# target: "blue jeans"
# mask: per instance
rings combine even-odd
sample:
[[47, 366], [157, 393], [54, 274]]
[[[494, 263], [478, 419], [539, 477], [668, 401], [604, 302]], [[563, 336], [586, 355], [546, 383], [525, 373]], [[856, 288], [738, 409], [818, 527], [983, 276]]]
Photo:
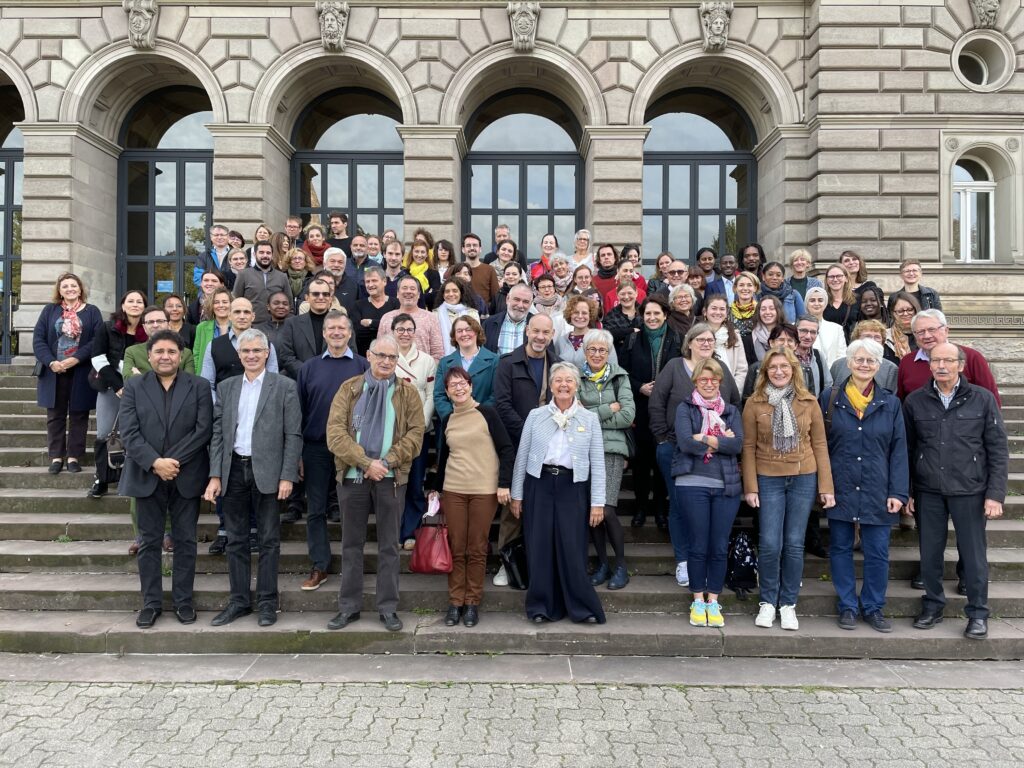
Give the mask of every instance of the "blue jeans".
[[678, 495], [671, 471], [671, 464], [675, 449], [675, 444], [670, 441], [656, 445], [656, 460], [659, 469], [665, 481], [669, 504], [668, 524], [670, 537], [676, 563], [687, 562], [689, 558], [689, 534], [686, 514], [681, 500]]
[[[860, 604], [864, 615], [880, 612], [884, 609], [890, 562], [888, 557], [891, 525], [867, 525], [860, 522], [861, 542], [863, 557], [863, 581], [860, 597]], [[852, 610], [856, 614], [858, 610], [853, 552], [855, 536], [855, 525], [851, 522], [829, 519], [830, 550], [829, 550], [831, 574], [838, 601], [839, 611]]]
[[681, 506], [685, 509], [689, 538], [688, 577], [693, 594], [711, 593], [720, 594], [724, 586], [727, 568], [727, 560], [730, 532], [738, 510], [740, 501], [740, 496], [725, 496], [723, 489], [685, 486], [677, 486], [676, 490]]
[[816, 472], [793, 476], [774, 477], [758, 475], [759, 511], [760, 526], [758, 560], [760, 600], [771, 605], [796, 605], [803, 568], [804, 542], [807, 522], [817, 489]]

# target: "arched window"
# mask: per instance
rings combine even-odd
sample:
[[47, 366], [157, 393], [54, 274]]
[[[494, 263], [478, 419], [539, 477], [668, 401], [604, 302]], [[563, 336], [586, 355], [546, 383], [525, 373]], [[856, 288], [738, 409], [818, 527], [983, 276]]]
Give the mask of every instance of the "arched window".
[[175, 86], [155, 91], [142, 98], [129, 113], [122, 126], [119, 142], [124, 149], [119, 160], [119, 289], [143, 289], [151, 300], [158, 302], [169, 293], [184, 294], [189, 301], [197, 294], [191, 277], [197, 255], [209, 248], [208, 229], [212, 223], [212, 180], [213, 140], [205, 125], [214, 120], [207, 94], [199, 88]]
[[644, 146], [643, 207], [643, 250], [645, 262], [653, 263], [659, 251], [670, 250], [676, 257], [689, 261], [700, 247], [710, 246], [719, 254], [736, 253], [739, 247], [756, 239], [756, 161], [751, 151], [756, 141], [752, 125], [739, 106], [723, 95], [700, 89], [689, 89], [671, 93], [657, 100], [648, 110], [646, 123], [651, 129]]
[[952, 221], [953, 231], [952, 243], [957, 262], [989, 262], [994, 260], [995, 250], [995, 209], [996, 184], [994, 175], [982, 160], [965, 155], [957, 161], [953, 169]]
[[20, 301], [21, 279], [21, 253], [23, 165], [23, 143], [21, 131], [13, 124], [25, 119], [21, 98], [13, 85], [0, 86], [0, 102], [6, 106], [0, 113], [0, 313], [4, 317], [0, 339], [0, 362], [9, 362], [11, 358], [19, 353], [18, 336], [13, 327], [13, 315]]
[[332, 91], [320, 97], [308, 106], [297, 120], [292, 140], [296, 150], [292, 163], [292, 211], [302, 216], [304, 224], [312, 221], [327, 225], [331, 211], [346, 213], [349, 219], [348, 233], [379, 234], [390, 227], [402, 233], [404, 197], [403, 143], [397, 131], [402, 115], [397, 105], [378, 93], [364, 89], [351, 88]]
[[466, 127], [466, 136], [469, 152], [464, 163], [463, 194], [463, 223], [482, 238], [485, 252], [491, 246], [494, 227], [500, 223], [508, 225], [511, 237], [531, 260], [538, 258], [540, 241], [546, 233], [554, 231], [562, 248], [571, 252], [574, 232], [582, 226], [582, 170], [578, 148], [581, 130], [574, 116], [562, 102], [540, 91], [521, 89], [500, 94], [483, 103], [471, 117]]

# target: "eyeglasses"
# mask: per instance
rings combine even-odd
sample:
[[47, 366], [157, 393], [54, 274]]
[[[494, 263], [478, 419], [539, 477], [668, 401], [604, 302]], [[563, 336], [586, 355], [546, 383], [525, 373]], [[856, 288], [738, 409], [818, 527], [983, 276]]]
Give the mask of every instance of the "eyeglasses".
[[698, 344], [702, 346], [707, 346], [715, 344], [716, 340], [713, 338], [704, 338], [702, 337], [693, 339], [693, 342]]
[[798, 335], [814, 336], [818, 336], [818, 329], [798, 329]]
[[169, 322], [165, 319], [162, 318], [160, 319], [144, 321], [142, 325], [150, 326], [154, 326], [167, 324]]
[[448, 389], [459, 390], [469, 388], [471, 384], [462, 379], [453, 379], [448, 385]]
[[845, 279], [845, 275], [828, 275], [827, 278], [828, 281], [832, 281], [841, 280]]
[[327, 298], [331, 296], [331, 292], [309, 292], [309, 296], [313, 298]]
[[605, 348], [602, 348], [590, 346], [585, 348], [585, 353], [591, 355], [607, 355], [609, 351]]
[[397, 327], [392, 329], [393, 333], [402, 335], [415, 333], [415, 329], [411, 327]]
[[903, 308], [894, 310], [894, 314], [903, 315], [912, 315], [916, 312], [912, 307]]
[[878, 366], [879, 362], [875, 358], [856, 357], [852, 359], [853, 364], [857, 366]]
[[921, 336], [921, 337], [933, 335], [938, 332], [942, 328], [946, 325], [939, 325], [929, 328], [922, 328], [913, 330], [913, 334], [916, 336]]
[[714, 377], [701, 377], [696, 380], [696, 384], [715, 384], [720, 383], [721, 379]]
[[769, 366], [768, 369], [769, 372], [791, 372], [792, 368], [788, 363], [783, 365], [777, 365]]
[[397, 363], [399, 356], [395, 354], [388, 354], [376, 352], [371, 352], [374, 356], [384, 362]]
[[676, 276], [688, 274], [688, 270], [668, 270], [667, 274]]

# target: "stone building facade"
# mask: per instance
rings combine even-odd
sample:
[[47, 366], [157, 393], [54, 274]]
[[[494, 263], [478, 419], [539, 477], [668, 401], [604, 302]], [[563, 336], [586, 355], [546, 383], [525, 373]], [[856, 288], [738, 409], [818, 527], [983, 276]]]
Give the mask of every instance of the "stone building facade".
[[[445, 238], [485, 222], [486, 194], [474, 202], [474, 142], [503, 114], [539, 113], [561, 126], [573, 143], [567, 161], [576, 188], [566, 203], [549, 196], [548, 220], [567, 230], [586, 225], [597, 242], [644, 242], [648, 264], [665, 244], [687, 253], [710, 231], [720, 246], [756, 238], [775, 259], [806, 246], [826, 265], [847, 247], [860, 252], [883, 288], [896, 287], [896, 264], [909, 256], [925, 261], [926, 284], [939, 288], [964, 337], [977, 338], [1006, 380], [1024, 379], [1018, 327], [1024, 303], [1024, 76], [1016, 68], [1024, 47], [1022, 0], [783, 0], [728, 3], [600, 0], [527, 3], [434, 1], [196, 0], [6, 0], [0, 11], [0, 165], [4, 173], [3, 222], [6, 354], [29, 353], [28, 333], [57, 273], [69, 268], [84, 276], [100, 308], [111, 309], [119, 291], [141, 279], [153, 290], [187, 289], [187, 268], [163, 267], [198, 247], [195, 230], [216, 220], [250, 237], [259, 221], [281, 230], [286, 215], [304, 206], [314, 216], [328, 190], [309, 191], [310, 173], [326, 174], [315, 145], [297, 146], [304, 121], [346, 117], [344, 105], [392, 120], [383, 151], [354, 156], [378, 168], [378, 203], [364, 205], [370, 232], [396, 219], [408, 234], [420, 225]], [[147, 142], [141, 123], [158, 135], [163, 104], [152, 95], [201, 101], [209, 144], [175, 155]], [[671, 126], [721, 125], [732, 147], [704, 149]], [[693, 113], [697, 122], [668, 123], [660, 153], [648, 142], [661, 116]], [[674, 165], [686, 168], [694, 199], [672, 203]], [[505, 200], [528, 236], [545, 220], [530, 220], [530, 206]], [[503, 156], [491, 146], [478, 165], [498, 182]], [[705, 166], [724, 191], [702, 203]], [[322, 159], [340, 168], [347, 162], [343, 144]], [[530, 194], [523, 164], [515, 172], [524, 196]], [[175, 231], [170, 244], [161, 242], [161, 221]], [[145, 220], [156, 234], [137, 235]], [[537, 242], [520, 243], [533, 256]]]

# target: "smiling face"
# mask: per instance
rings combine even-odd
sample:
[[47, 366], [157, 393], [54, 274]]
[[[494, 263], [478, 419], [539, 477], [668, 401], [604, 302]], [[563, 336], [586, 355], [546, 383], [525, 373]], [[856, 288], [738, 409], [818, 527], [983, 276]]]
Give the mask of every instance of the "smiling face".
[[910, 322], [917, 310], [907, 301], [903, 299], [898, 299], [894, 305], [893, 312], [894, 320], [904, 332], [910, 331]]
[[752, 246], [744, 249], [742, 257], [743, 268], [746, 271], [756, 272], [760, 265], [760, 254], [757, 248]]
[[310, 307], [310, 311], [318, 315], [326, 313], [332, 303], [333, 293], [331, 286], [321, 280], [313, 280], [310, 284], [307, 293], [307, 300]]
[[265, 368], [269, 355], [269, 348], [255, 340], [249, 340], [244, 343], [239, 345], [238, 354], [246, 373], [254, 377], [259, 375]]
[[504, 268], [503, 275], [504, 284], [510, 286], [517, 285], [522, 279], [522, 273], [520, 268], [517, 263], [511, 262]]
[[707, 251], [703, 251], [698, 258], [698, 263], [702, 271], [706, 274], [710, 274], [714, 268], [716, 259], [714, 253]]
[[348, 347], [351, 337], [351, 326], [347, 318], [339, 317], [325, 319], [324, 323], [323, 332], [325, 340], [330, 351], [336, 355], [342, 354]]
[[169, 339], [159, 341], [154, 344], [147, 354], [151, 367], [158, 376], [166, 377], [175, 375], [179, 367], [181, 352], [175, 342]]
[[553, 254], [557, 248], [557, 243], [556, 238], [552, 235], [548, 234], [543, 237], [541, 243], [541, 252], [547, 257]]
[[538, 295], [545, 299], [551, 299], [555, 294], [555, 287], [553, 281], [549, 280], [539, 280], [536, 284]]
[[694, 301], [686, 290], [680, 290], [673, 299], [673, 309], [682, 312], [687, 313], [692, 309]]
[[708, 322], [717, 328], [722, 325], [726, 321], [728, 310], [726, 298], [717, 299], [710, 299], [705, 305], [704, 314]]
[[569, 370], [559, 370], [551, 377], [550, 384], [552, 394], [557, 404], [563, 408], [567, 407], [575, 397], [577, 389], [576, 377]]
[[286, 221], [285, 228], [285, 232], [292, 242], [293, 241], [298, 238], [301, 232], [301, 220], [291, 220]]
[[553, 324], [551, 319], [545, 315], [538, 314], [530, 318], [525, 331], [528, 354], [534, 357], [543, 356], [553, 337]]
[[669, 266], [672, 262], [672, 258], [664, 253], [663, 255], [660, 255], [656, 263], [659, 274], [666, 277]]
[[319, 229], [313, 228], [307, 232], [306, 239], [312, 247], [318, 248], [324, 244], [324, 235]]
[[801, 277], [811, 268], [811, 261], [802, 254], [796, 256], [792, 259], [791, 266], [794, 275]]
[[599, 371], [604, 368], [608, 360], [610, 354], [610, 350], [607, 344], [603, 341], [594, 340], [588, 343], [584, 351], [586, 360], [592, 371]]
[[476, 330], [466, 321], [462, 317], [453, 323], [453, 332], [458, 346], [461, 352], [475, 355], [475, 351], [478, 346], [478, 335]]
[[304, 271], [306, 268], [306, 257], [304, 252], [300, 251], [296, 251], [292, 253], [289, 261], [289, 265], [293, 271]]
[[861, 266], [861, 262], [858, 256], [848, 252], [842, 255], [840, 262], [847, 270], [852, 275], [856, 275], [860, 270]]
[[842, 269], [830, 268], [826, 273], [826, 284], [829, 291], [834, 294], [841, 295], [847, 282], [847, 278], [845, 273]]
[[737, 298], [743, 303], [747, 304], [752, 301], [756, 290], [754, 283], [748, 277], [741, 277], [736, 280], [734, 287], [734, 291]]
[[415, 338], [415, 324], [409, 321], [402, 321], [392, 327], [393, 334], [398, 341], [400, 349], [404, 352], [408, 352], [414, 344]]
[[461, 293], [458, 285], [451, 282], [445, 284], [443, 291], [443, 298], [445, 302], [451, 305], [459, 304], [461, 300]]
[[498, 247], [496, 252], [500, 262], [505, 263], [511, 262], [515, 256], [515, 250], [510, 242], [502, 242]]
[[121, 306], [122, 310], [130, 320], [136, 320], [140, 319], [146, 305], [145, 300], [141, 293], [133, 291], [127, 294], [124, 299]]
[[241, 251], [233, 251], [229, 258], [229, 264], [232, 269], [237, 272], [247, 267], [247, 258], [245, 253]]
[[918, 317], [912, 327], [914, 336], [920, 349], [930, 353], [935, 347], [948, 341], [948, 327], [932, 317]]
[[368, 256], [375, 257], [379, 255], [381, 250], [381, 242], [379, 238], [375, 236], [371, 236], [366, 239], [366, 252]]
[[583, 232], [581, 231], [575, 238], [574, 242], [575, 244], [575, 250], [577, 254], [582, 255], [587, 253], [589, 248], [591, 239], [589, 233]]
[[697, 360], [710, 358], [714, 354], [716, 341], [714, 334], [708, 332], [704, 332], [693, 338], [689, 344], [690, 360]]
[[778, 313], [773, 301], [763, 301], [759, 308], [759, 319], [763, 325], [770, 327], [774, 326], [779, 320]]
[[452, 375], [446, 386], [446, 392], [451, 402], [455, 405], [461, 405], [469, 401], [472, 395], [472, 384], [470, 380], [460, 375]]
[[592, 274], [590, 270], [586, 268], [579, 268], [575, 274], [575, 283], [578, 288], [584, 291], [589, 290], [592, 285]]
[[779, 289], [783, 282], [784, 276], [782, 269], [777, 266], [772, 266], [772, 267], [765, 269], [763, 273], [763, 281], [770, 289], [775, 290]]
[[705, 369], [695, 381], [695, 385], [698, 392], [705, 400], [715, 400], [719, 395], [721, 380], [708, 370]]
[[62, 299], [66, 302], [71, 305], [75, 304], [81, 296], [81, 287], [77, 279], [73, 278], [66, 278], [59, 283], [58, 291]]
[[185, 314], [185, 307], [182, 301], [175, 297], [166, 299], [163, 306], [167, 313], [171, 322], [177, 323], [183, 319]]
[[878, 318], [881, 314], [881, 308], [876, 294], [869, 290], [864, 292], [861, 298], [860, 309], [862, 317], [869, 319]]
[[666, 320], [666, 315], [661, 306], [653, 302], [649, 302], [644, 309], [643, 319], [645, 326], [651, 330], [656, 330], [662, 327]]
[[420, 287], [418, 281], [414, 278], [403, 278], [400, 282], [397, 291], [397, 297], [404, 311], [410, 311], [415, 308], [418, 302], [420, 294]]
[[579, 301], [574, 307], [570, 316], [570, 322], [577, 334], [589, 327], [591, 315], [589, 305], [584, 301]]
[[827, 303], [826, 298], [819, 293], [807, 295], [805, 302], [805, 307], [809, 313], [819, 318], [822, 316]]
[[558, 258], [552, 265], [552, 271], [561, 281], [568, 277], [570, 269], [567, 261]]
[[777, 388], [784, 388], [793, 380], [793, 370], [792, 366], [786, 357], [780, 354], [769, 354], [766, 358], [763, 364], [766, 367], [768, 378], [771, 384]]
[[731, 278], [736, 273], [738, 266], [737, 260], [735, 256], [730, 254], [725, 254], [720, 261], [720, 268], [722, 276], [726, 278]]
[[511, 288], [507, 297], [506, 308], [506, 312], [509, 318], [518, 323], [525, 319], [532, 305], [532, 292], [530, 288], [524, 284], [519, 284]]
[[213, 312], [216, 319], [222, 322], [230, 317], [231, 298], [228, 293], [217, 294], [213, 301]]
[[686, 283], [688, 277], [689, 269], [685, 262], [676, 260], [671, 262], [667, 270], [666, 275], [668, 284], [673, 287]]
[[418, 241], [412, 246], [411, 256], [412, 262], [418, 265], [420, 265], [427, 261], [428, 257], [428, 249], [425, 243]]
[[271, 240], [272, 234], [268, 228], [260, 224], [255, 233], [255, 241], [266, 240]]
[[213, 246], [218, 250], [222, 250], [228, 246], [228, 230], [220, 227], [215, 227], [210, 230], [210, 239]]
[[625, 260], [620, 263], [616, 276], [617, 280], [628, 279], [632, 280], [634, 277], [634, 266], [631, 261]]
[[380, 297], [384, 289], [384, 282], [378, 273], [368, 271], [364, 273], [364, 284], [367, 294], [372, 298], [376, 298]]
[[811, 349], [818, 335], [818, 324], [807, 321], [800, 321], [797, 326], [797, 330], [799, 341], [800, 349], [807, 350]]
[[380, 340], [375, 343], [374, 348], [368, 355], [371, 368], [371, 374], [379, 380], [386, 379], [393, 375], [398, 361], [399, 350], [396, 344], [389, 340]]
[[203, 275], [200, 284], [200, 288], [204, 296], [208, 296], [214, 292], [217, 288], [221, 286], [221, 281], [216, 275], [208, 272]]

